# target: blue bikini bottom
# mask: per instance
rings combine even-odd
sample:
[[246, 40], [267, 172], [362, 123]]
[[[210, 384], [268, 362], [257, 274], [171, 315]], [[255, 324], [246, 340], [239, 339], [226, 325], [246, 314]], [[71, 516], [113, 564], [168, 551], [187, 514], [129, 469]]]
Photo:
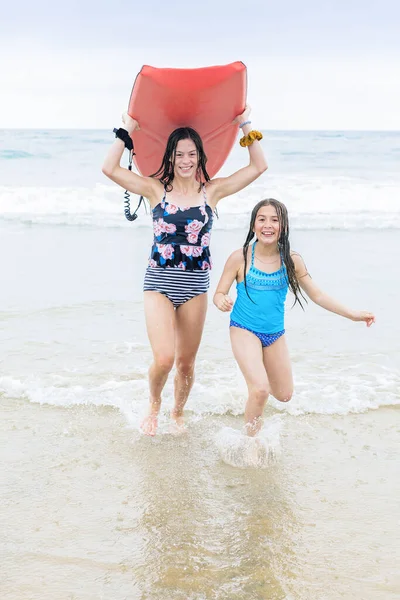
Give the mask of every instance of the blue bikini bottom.
[[285, 330], [275, 333], [271, 334], [263, 333], [256, 332], [230, 319], [230, 327], [237, 327], [248, 331], [252, 333], [261, 341], [262, 347], [267, 347], [271, 345], [276, 341], [283, 335], [285, 334]]

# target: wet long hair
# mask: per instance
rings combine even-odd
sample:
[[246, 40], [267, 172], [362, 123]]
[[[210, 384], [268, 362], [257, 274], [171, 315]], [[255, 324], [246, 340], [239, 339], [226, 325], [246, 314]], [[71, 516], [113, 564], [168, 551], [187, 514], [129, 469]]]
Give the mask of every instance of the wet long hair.
[[199, 191], [200, 193], [202, 183], [211, 181], [207, 172], [206, 167], [207, 158], [204, 149], [201, 137], [192, 127], [181, 127], [174, 130], [170, 135], [168, 139], [165, 151], [160, 168], [151, 176], [159, 179], [169, 193], [173, 188], [172, 184], [174, 177], [174, 167], [177, 145], [180, 140], [189, 139], [194, 142], [197, 152], [198, 161], [196, 173], [196, 178], [199, 182]]
[[273, 206], [276, 211], [279, 223], [280, 232], [278, 242], [278, 247], [282, 260], [285, 265], [287, 273], [287, 279], [289, 287], [295, 297], [293, 306], [298, 302], [304, 310], [301, 298], [307, 302], [302, 292], [296, 275], [294, 263], [290, 253], [289, 226], [288, 211], [284, 204], [277, 200], [270, 198], [258, 202], [252, 210], [249, 229], [246, 239], [243, 246], [244, 266], [244, 282], [247, 295], [251, 300], [247, 287], [246, 278], [248, 249], [250, 244], [256, 237], [254, 230], [255, 222], [259, 209], [265, 206]]

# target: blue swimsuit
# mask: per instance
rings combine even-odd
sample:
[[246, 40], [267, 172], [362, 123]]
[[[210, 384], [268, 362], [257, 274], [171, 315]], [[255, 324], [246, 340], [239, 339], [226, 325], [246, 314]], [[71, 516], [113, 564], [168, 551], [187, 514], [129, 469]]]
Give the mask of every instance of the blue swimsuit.
[[286, 268], [281, 256], [281, 266], [279, 270], [272, 273], [267, 273], [254, 267], [254, 254], [257, 241], [252, 246], [251, 264], [246, 276], [247, 289], [249, 298], [243, 281], [237, 284], [237, 298], [231, 314], [230, 326], [237, 327], [250, 331], [260, 339], [263, 347], [269, 346], [285, 333], [284, 324], [284, 306], [288, 289], [288, 281]]

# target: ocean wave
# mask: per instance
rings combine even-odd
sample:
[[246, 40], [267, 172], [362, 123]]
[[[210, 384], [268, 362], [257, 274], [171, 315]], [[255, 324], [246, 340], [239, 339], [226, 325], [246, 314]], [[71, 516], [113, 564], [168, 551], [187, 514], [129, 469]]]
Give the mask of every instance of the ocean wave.
[[[36, 158], [37, 154], [33, 154], [25, 151], [19, 150], [7, 149], [3, 149], [5, 150], [0, 150], [0, 160], [4, 159], [5, 160], [12, 160], [25, 159]], [[40, 156], [45, 158], [48, 156], [43, 154]]]
[[86, 138], [85, 142], [91, 144], [98, 145], [96, 144], [108, 146], [110, 145], [110, 141], [107, 136], [103, 138]]
[[[347, 230], [364, 228], [391, 229], [400, 229], [400, 212], [398, 202], [400, 194], [400, 182], [370, 182], [342, 177], [338, 178], [293, 176], [282, 179], [275, 176], [254, 184], [249, 188], [222, 201], [218, 207], [219, 219], [215, 219], [215, 228], [228, 229], [246, 228], [251, 209], [260, 199], [274, 197], [284, 202], [288, 208], [292, 227], [299, 229], [343, 229]], [[90, 188], [26, 187], [0, 187], [0, 218], [3, 223], [20, 223], [30, 225], [88, 226], [97, 228], [151, 226], [151, 220], [142, 208], [140, 218], [133, 226], [124, 217], [123, 190], [115, 186], [98, 184]], [[136, 207], [138, 197], [131, 194], [131, 210]]]
[[356, 139], [361, 136], [358, 136], [351, 133], [353, 132], [318, 132], [315, 136], [316, 139], [334, 139], [343, 138], [349, 136], [350, 136], [354, 139], [355, 137]]
[[283, 151], [281, 152], [281, 156], [290, 156], [290, 157], [294, 156], [294, 157], [298, 156], [307, 157], [315, 157], [317, 154], [317, 152], [303, 151], [298, 150], [300, 151]]
[[[70, 372], [53, 373], [34, 378], [20, 379], [8, 376], [0, 377], [0, 393], [9, 398], [13, 398], [39, 404], [67, 407], [79, 405], [113, 407], [121, 411], [126, 417], [129, 423], [137, 423], [147, 408], [148, 385], [147, 380], [147, 367], [140, 368], [136, 366], [134, 375], [129, 375], [118, 373], [99, 376]], [[322, 373], [311, 370], [302, 370], [301, 383], [297, 385], [291, 402], [282, 403], [270, 397], [267, 405], [277, 414], [287, 414], [295, 417], [308, 414], [329, 415], [341, 415], [361, 413], [385, 407], [400, 405], [398, 390], [400, 386], [400, 372], [387, 369], [377, 364], [370, 368], [367, 376], [355, 372], [353, 364], [340, 372], [340, 382], [333, 372]], [[230, 372], [220, 376], [221, 370], [209, 367], [203, 376], [199, 376], [193, 389], [188, 410], [194, 419], [212, 415], [226, 415], [243, 416], [247, 394], [245, 384], [240, 373]], [[171, 377], [166, 386], [163, 411], [171, 409], [173, 400], [173, 386]]]

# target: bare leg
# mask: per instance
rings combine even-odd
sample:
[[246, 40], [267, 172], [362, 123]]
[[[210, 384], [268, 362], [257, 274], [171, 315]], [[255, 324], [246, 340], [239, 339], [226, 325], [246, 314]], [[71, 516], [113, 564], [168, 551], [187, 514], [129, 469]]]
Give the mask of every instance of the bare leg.
[[289, 353], [284, 334], [275, 342], [270, 346], [263, 348], [263, 353], [264, 363], [273, 397], [282, 402], [290, 401], [293, 393], [293, 381], [291, 365]]
[[205, 293], [192, 299], [178, 307], [176, 311], [176, 373], [174, 382], [175, 386], [175, 403], [170, 415], [179, 427], [183, 426], [183, 410], [194, 382], [194, 369], [196, 356], [200, 343], [204, 326], [207, 308], [207, 294]]
[[161, 394], [170, 372], [174, 363], [175, 347], [175, 312], [172, 304], [165, 296], [158, 292], [146, 291], [144, 294], [144, 303], [147, 332], [153, 353], [153, 362], [149, 370], [150, 405], [148, 414], [141, 424], [142, 431], [147, 435], [154, 436], [156, 432], [158, 422], [157, 419], [161, 405]]
[[263, 411], [269, 394], [269, 383], [263, 360], [263, 355], [261, 342], [255, 335], [248, 331], [237, 327], [230, 327], [230, 334], [233, 353], [241, 371], [246, 381], [248, 389], [248, 398], [245, 409], [245, 425], [248, 436], [255, 436], [261, 428]]

